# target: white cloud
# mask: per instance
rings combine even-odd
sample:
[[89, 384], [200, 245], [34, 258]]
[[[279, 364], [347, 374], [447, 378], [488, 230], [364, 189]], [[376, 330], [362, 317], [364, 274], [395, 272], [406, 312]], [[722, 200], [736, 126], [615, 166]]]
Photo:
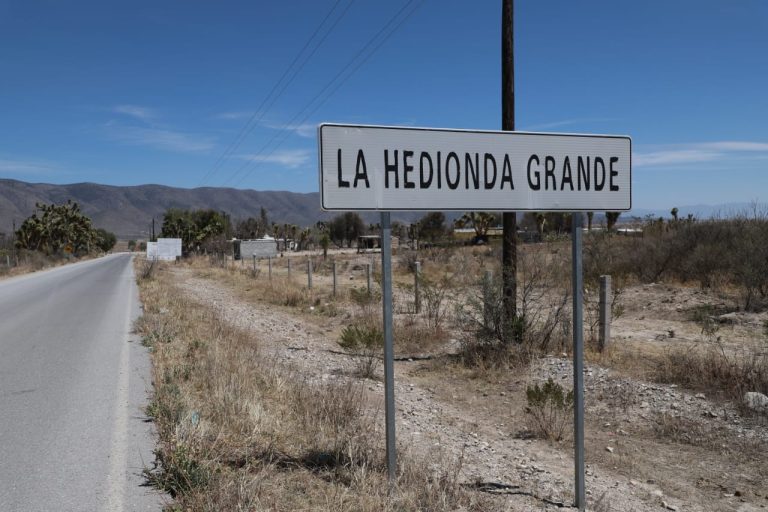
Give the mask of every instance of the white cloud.
[[56, 171], [56, 167], [50, 163], [39, 161], [29, 160], [14, 160], [0, 159], [0, 172], [6, 173], [25, 174], [31, 175], [48, 173]]
[[242, 159], [255, 162], [261, 162], [277, 164], [289, 168], [297, 168], [307, 163], [311, 156], [311, 151], [300, 149], [295, 150], [283, 150], [274, 152], [269, 155], [254, 155], [250, 154], [240, 155]]
[[763, 158], [768, 156], [768, 143], [744, 141], [716, 141], [714, 142], [685, 144], [681, 145], [670, 145], [658, 151], [633, 153], [633, 164], [639, 167], [658, 167], [672, 165], [681, 165], [715, 161], [725, 158], [732, 158], [740, 153], [748, 153], [750, 158]]
[[248, 118], [252, 116], [254, 112], [246, 111], [233, 111], [229, 112], [224, 112], [216, 115], [215, 118], [225, 120], [234, 120]]
[[722, 155], [716, 152], [690, 149], [691, 150], [674, 150], [645, 153], [637, 153], [633, 154], [632, 163], [639, 167], [647, 166], [645, 167], [675, 164], [679, 164], [711, 161], [716, 159]]
[[768, 152], [768, 143], [758, 142], [734, 141], [723, 141], [719, 142], [703, 143], [697, 145], [697, 147], [721, 151], [751, 152], [755, 151], [760, 152]]
[[271, 129], [282, 130], [288, 130], [294, 132], [295, 134], [305, 138], [311, 138], [316, 136], [317, 130], [317, 125], [309, 123], [305, 123], [301, 124], [287, 125], [267, 124], [264, 124], [264, 126]]
[[118, 105], [112, 108], [113, 112], [126, 115], [143, 121], [147, 121], [156, 117], [156, 114], [150, 108], [133, 105]]
[[544, 130], [564, 126], [587, 123], [611, 121], [616, 120], [612, 118], [577, 118], [573, 119], [569, 119], [537, 124], [528, 126], [525, 127], [525, 130]]
[[146, 146], [165, 151], [184, 152], [205, 152], [211, 150], [215, 145], [212, 137], [163, 129], [116, 125], [110, 125], [109, 130], [109, 136], [115, 140], [128, 144]]

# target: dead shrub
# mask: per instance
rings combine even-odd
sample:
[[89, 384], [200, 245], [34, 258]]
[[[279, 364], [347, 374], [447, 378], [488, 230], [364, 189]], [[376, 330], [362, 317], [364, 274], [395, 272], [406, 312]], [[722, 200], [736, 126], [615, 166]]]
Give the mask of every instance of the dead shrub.
[[559, 259], [555, 257], [526, 252], [518, 261], [517, 304], [517, 317], [508, 320], [504, 315], [502, 282], [499, 276], [484, 277], [474, 291], [469, 293], [465, 300], [459, 303], [456, 311], [457, 323], [463, 328], [462, 347], [462, 359], [466, 364], [475, 365], [486, 359], [488, 363], [507, 364], [511, 361], [524, 364], [538, 353], [545, 353], [564, 346], [569, 334], [568, 320], [570, 292]]
[[701, 349], [690, 347], [678, 347], [670, 350], [656, 363], [655, 380], [665, 383], [675, 383], [691, 389], [720, 393], [736, 403], [741, 404], [745, 393], [752, 391], [768, 394], [768, 356], [745, 349], [734, 351], [727, 351], [722, 344], [714, 342]]
[[281, 360], [263, 357], [253, 333], [232, 327], [211, 308], [186, 298], [172, 283], [172, 275], [160, 273], [155, 280], [141, 282], [145, 318], [137, 324], [142, 332], [161, 330], [170, 336], [167, 342], [155, 343], [152, 354], [155, 389], [149, 412], [156, 421], [159, 438], [156, 467], [146, 473], [149, 481], [173, 493], [175, 503], [169, 507], [181, 510], [251, 510], [408, 511], [493, 510], [494, 502], [462, 488], [458, 480], [460, 462], [401, 456], [393, 493], [389, 494], [381, 433], [375, 428], [380, 409], [367, 402], [364, 385], [346, 380], [318, 380], [313, 376], [304, 376]]
[[449, 334], [443, 329], [435, 329], [426, 325], [415, 315], [407, 315], [404, 319], [395, 323], [393, 337], [396, 351], [401, 354], [411, 354], [411, 355], [431, 353], [444, 344]]
[[435, 331], [441, 330], [447, 314], [447, 302], [452, 285], [450, 278], [445, 274], [441, 279], [433, 281], [427, 278], [420, 279], [422, 301], [426, 323], [429, 328]]

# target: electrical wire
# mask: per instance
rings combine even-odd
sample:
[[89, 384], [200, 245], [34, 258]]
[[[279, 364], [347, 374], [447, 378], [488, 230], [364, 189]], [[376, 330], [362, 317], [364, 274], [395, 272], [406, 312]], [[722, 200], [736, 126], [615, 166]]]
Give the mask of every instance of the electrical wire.
[[[379, 50], [378, 49], [421, 7], [425, 0], [420, 0], [414, 4], [415, 0], [408, 0], [403, 6], [363, 47], [307, 104], [272, 136], [266, 144], [225, 181], [224, 185], [233, 181], [240, 174], [244, 172], [240, 178], [235, 181], [233, 187], [240, 184], [285, 142], [295, 127], [300, 125], [312, 116], [348, 79]], [[276, 139], [278, 143], [265, 155], [263, 154]], [[379, 41], [367, 55], [363, 55], [378, 39]], [[312, 108], [313, 104], [325, 94], [330, 88], [330, 91]], [[398, 21], [401, 16], [409, 7], [413, 8]], [[335, 82], [346, 73], [345, 77], [337, 83]], [[254, 169], [245, 170], [255, 163]], [[396, 25], [387, 32], [392, 24]], [[363, 59], [356, 63], [362, 55]], [[300, 119], [305, 112], [309, 112]]]
[[[351, 0], [318, 42], [314, 46], [312, 50], [291, 74], [293, 68], [343, 0], [337, 0], [310, 36], [258, 107], [253, 113], [234, 139], [220, 156], [209, 171], [200, 179], [199, 186], [210, 178], [223, 166], [225, 162], [239, 147], [260, 122], [264, 116], [290, 85], [307, 63], [346, 14], [355, 0]], [[290, 73], [290, 78], [280, 87], [283, 82]]]

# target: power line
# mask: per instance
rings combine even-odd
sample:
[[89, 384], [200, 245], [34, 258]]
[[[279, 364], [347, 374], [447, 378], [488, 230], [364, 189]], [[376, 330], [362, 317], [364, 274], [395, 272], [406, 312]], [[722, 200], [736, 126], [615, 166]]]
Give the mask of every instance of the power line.
[[265, 114], [287, 89], [309, 60], [316, 52], [336, 26], [346, 14], [355, 0], [351, 0], [340, 15], [336, 19], [333, 24], [299, 65], [281, 88], [279, 88], [304, 53], [342, 1], [337, 0], [299, 51], [258, 107], [253, 113], [234, 139], [219, 157], [212, 168], [202, 177], [199, 183], [202, 184], [211, 177], [223, 166], [225, 162], [255, 128], [261, 120]]
[[[373, 56], [378, 50], [421, 6], [425, 0], [419, 0], [405, 16], [397, 22], [393, 28], [386, 33], [388, 28], [417, 0], [408, 0], [403, 6], [363, 47], [297, 114], [274, 134], [267, 143], [262, 146], [252, 159], [246, 162], [223, 183], [228, 184], [255, 162], [254, 168], [247, 171], [232, 186], [237, 186], [246, 178], [287, 139], [290, 134], [290, 129], [303, 123], [317, 111], [355, 72]], [[302, 118], [297, 122], [300, 116], [306, 112], [330, 87], [333, 87], [327, 95], [320, 101]], [[355, 65], [356, 61], [379, 39], [382, 34], [386, 34], [366, 56]], [[268, 154], [261, 156], [267, 148], [277, 139], [283, 136]], [[334, 86], [335, 82], [346, 73], [345, 77]]]

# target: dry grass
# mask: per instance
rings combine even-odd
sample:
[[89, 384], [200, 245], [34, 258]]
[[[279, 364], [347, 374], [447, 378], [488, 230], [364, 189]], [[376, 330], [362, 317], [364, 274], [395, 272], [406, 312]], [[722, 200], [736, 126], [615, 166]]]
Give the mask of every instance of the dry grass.
[[669, 350], [666, 355], [658, 360], [655, 377], [656, 381], [679, 384], [690, 389], [706, 391], [722, 394], [740, 405], [746, 392], [755, 391], [768, 394], [768, 356], [747, 349], [736, 351], [727, 351], [720, 343], [707, 343], [704, 348], [696, 347], [680, 347]]
[[261, 355], [258, 339], [224, 322], [213, 310], [183, 296], [161, 265], [153, 279], [139, 281], [145, 313], [135, 327], [152, 349], [155, 392], [149, 411], [156, 423], [161, 441], [157, 450], [158, 466], [147, 473], [153, 483], [170, 492], [176, 500], [169, 510], [264, 510], [287, 511], [303, 510], [356, 511], [406, 510], [490, 510], [484, 497], [459, 487], [455, 462], [434, 460], [429, 464], [401, 455], [396, 488], [388, 497], [382, 437], [376, 427], [379, 422], [378, 406], [370, 403], [360, 384], [354, 381], [314, 381], [278, 360]]
[[20, 251], [20, 255], [9, 258], [11, 266], [6, 265], [6, 259], [4, 255], [0, 261], [0, 279], [29, 273], [60, 266], [70, 263], [89, 260], [97, 256], [90, 255], [79, 257], [61, 257], [47, 256], [42, 253], [34, 251]]

